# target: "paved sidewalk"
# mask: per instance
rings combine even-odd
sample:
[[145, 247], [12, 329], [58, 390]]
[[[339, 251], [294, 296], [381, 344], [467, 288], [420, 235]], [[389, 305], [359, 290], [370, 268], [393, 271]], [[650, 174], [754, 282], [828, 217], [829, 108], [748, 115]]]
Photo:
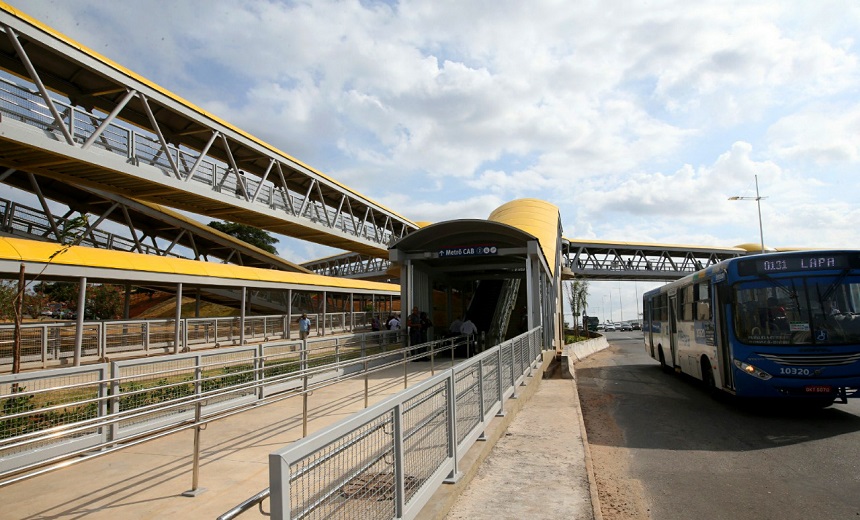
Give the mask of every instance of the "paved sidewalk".
[[581, 431], [581, 415], [575, 381], [571, 379], [547, 379], [530, 383], [539, 383], [539, 388], [513, 420], [481, 466], [473, 480], [468, 484], [447, 516], [448, 520], [518, 520], [526, 518], [555, 519], [594, 519], [584, 441]]

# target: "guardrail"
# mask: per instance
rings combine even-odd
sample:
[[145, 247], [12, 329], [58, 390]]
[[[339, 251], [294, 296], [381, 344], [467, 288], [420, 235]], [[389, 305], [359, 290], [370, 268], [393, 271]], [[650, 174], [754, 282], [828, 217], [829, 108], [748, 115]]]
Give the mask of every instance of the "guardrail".
[[[145, 355], [177, 353], [181, 350], [192, 350], [239, 345], [242, 337], [242, 319], [238, 317], [218, 317], [214, 318], [184, 318], [179, 321], [180, 333], [180, 345], [176, 345], [174, 339], [177, 325], [175, 319], [90, 321], [83, 323], [81, 356], [100, 361], [112, 355]], [[46, 367], [51, 363], [71, 362], [75, 353], [76, 321], [27, 323], [21, 326], [21, 361]], [[246, 343], [287, 340], [298, 336], [297, 320], [300, 314], [285, 315], [249, 316], [244, 319], [244, 338]], [[309, 314], [313, 334], [353, 332], [370, 329], [371, 312], [339, 312], [322, 314]], [[11, 368], [15, 325], [0, 325], [0, 368], [6, 365]]]
[[[537, 328], [486, 351], [342, 421], [270, 455], [269, 464], [271, 515], [275, 519], [338, 518], [389, 519], [413, 519], [441, 484], [458, 479], [458, 462], [472, 444], [481, 437], [486, 426], [494, 415], [502, 414], [505, 401], [514, 395], [541, 357], [541, 329]], [[264, 490], [229, 512], [230, 518], [265, 498]]]
[[[450, 352], [453, 365], [454, 350], [469, 346], [465, 335], [406, 348], [403, 330], [377, 332], [346, 337], [328, 337], [266, 345], [250, 346], [114, 362], [88, 366], [0, 376], [0, 480], [0, 487], [54, 469], [55, 465], [95, 457], [166, 434], [204, 424], [258, 406], [297, 396], [306, 396], [309, 392], [351, 377], [367, 376], [374, 372], [404, 363], [404, 386], [408, 385], [408, 361], [431, 355], [431, 374], [439, 357]], [[307, 435], [307, 406], [305, 402], [303, 424]], [[368, 402], [368, 384], [365, 380], [365, 407]]]

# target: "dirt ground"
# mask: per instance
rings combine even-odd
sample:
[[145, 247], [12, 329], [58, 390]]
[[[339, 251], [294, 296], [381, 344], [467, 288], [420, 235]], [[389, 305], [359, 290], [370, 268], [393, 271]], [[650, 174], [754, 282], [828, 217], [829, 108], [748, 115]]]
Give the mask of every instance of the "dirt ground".
[[[623, 433], [612, 417], [613, 397], [601, 392], [593, 386], [578, 384], [581, 406], [587, 434], [603, 520], [647, 520], [651, 518], [650, 512], [641, 483], [629, 474], [629, 451], [624, 445]], [[578, 363], [576, 369], [600, 366], [600, 359], [609, 353], [604, 351]]]

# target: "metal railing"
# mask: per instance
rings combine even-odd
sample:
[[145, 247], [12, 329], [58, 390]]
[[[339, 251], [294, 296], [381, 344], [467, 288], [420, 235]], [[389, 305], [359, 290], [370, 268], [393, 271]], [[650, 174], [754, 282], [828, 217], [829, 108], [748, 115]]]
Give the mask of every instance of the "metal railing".
[[[47, 238], [58, 240], [62, 237], [56, 237], [48, 215], [45, 211], [18, 203], [10, 200], [0, 198], [0, 231], [16, 236]], [[176, 257], [182, 256], [173, 252], [165, 253], [141, 241], [136, 244], [133, 239], [95, 228], [85, 235], [81, 236], [78, 243], [85, 246], [131, 252], [138, 252], [146, 254], [158, 254]], [[57, 229], [61, 232], [71, 230], [75, 224], [73, 220], [58, 216], [51, 216]], [[67, 242], [75, 237], [69, 236]]]
[[[408, 386], [408, 363], [431, 352], [431, 374], [440, 355], [449, 355], [453, 365], [454, 350], [461, 348], [468, 339], [463, 336], [406, 348], [403, 331], [383, 331], [346, 337], [330, 337], [251, 347], [240, 347], [56, 370], [0, 376], [0, 487], [70, 464], [108, 453], [178, 431], [194, 427], [259, 406], [298, 396], [307, 397], [308, 393], [351, 377], [365, 376], [365, 407], [368, 402], [368, 374], [404, 363], [404, 387]], [[303, 404], [303, 435], [307, 434], [307, 404]]]
[[[487, 424], [495, 415], [503, 413], [505, 401], [514, 395], [541, 357], [541, 329], [537, 328], [490, 349], [344, 420], [269, 455], [271, 514], [276, 519], [358, 518], [371, 519], [414, 518], [441, 484], [458, 479], [458, 462], [472, 444], [482, 436]], [[253, 507], [255, 502], [250, 499], [242, 503], [247, 508]], [[265, 492], [256, 494], [257, 501], [265, 499]], [[236, 507], [229, 514], [236, 515]]]
[[[225, 162], [186, 147], [169, 145], [165, 151], [158, 136], [154, 132], [125, 124], [118, 118], [106, 126], [92, 143], [92, 146], [125, 158], [132, 164], [156, 167], [167, 177], [175, 176], [174, 166], [185, 179], [201, 188], [243, 199], [258, 205], [290, 215], [297, 213], [297, 208], [302, 208], [302, 217], [349, 235], [368, 238], [384, 245], [399, 237], [390, 227], [377, 227], [374, 223], [357, 219], [346, 213], [312, 198], [276, 185], [270, 180], [263, 180], [253, 175], [227, 175], [232, 167]], [[62, 142], [65, 138], [51, 111], [37, 90], [20, 85], [0, 76], [0, 114], [6, 119], [17, 121], [54, 135]], [[88, 143], [108, 115], [92, 113], [59, 99], [51, 98], [62, 116], [62, 125], [76, 144]]]
[[[84, 322], [81, 357], [98, 360], [115, 355], [147, 355], [177, 353], [181, 350], [196, 350], [239, 345], [242, 337], [242, 321], [240, 317], [215, 317], [211, 318], [183, 318], [179, 321], [180, 345], [175, 345], [176, 319], [90, 321]], [[74, 358], [76, 321], [30, 323], [21, 325], [21, 362], [35, 364], [45, 368], [50, 364], [69, 362]], [[289, 339], [298, 337], [297, 320], [300, 314], [283, 315], [247, 316], [244, 320], [244, 339], [246, 343], [254, 343]], [[337, 312], [323, 314], [310, 314], [313, 335], [355, 332], [369, 330], [372, 312]], [[15, 325], [0, 325], [0, 370], [5, 365], [11, 368]]]

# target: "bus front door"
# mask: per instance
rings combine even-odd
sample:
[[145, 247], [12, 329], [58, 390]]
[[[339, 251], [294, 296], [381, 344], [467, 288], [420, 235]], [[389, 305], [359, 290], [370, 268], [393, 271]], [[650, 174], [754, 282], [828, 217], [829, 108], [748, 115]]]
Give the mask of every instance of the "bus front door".
[[714, 314], [713, 318], [715, 326], [714, 340], [716, 343], [716, 349], [722, 382], [721, 386], [724, 388], [734, 389], [733, 374], [731, 367], [731, 353], [728, 340], [726, 312], [727, 307], [726, 303], [727, 287], [715, 284], [715, 290], [712, 291], [713, 297], [712, 309], [714, 309]]

